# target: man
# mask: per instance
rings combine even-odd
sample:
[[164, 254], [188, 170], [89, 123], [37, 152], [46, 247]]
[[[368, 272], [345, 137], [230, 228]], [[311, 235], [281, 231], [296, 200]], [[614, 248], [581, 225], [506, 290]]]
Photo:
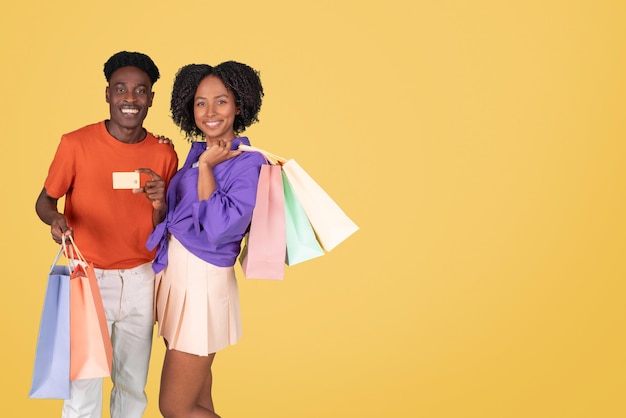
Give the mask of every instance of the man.
[[[159, 77], [159, 70], [151, 59], [143, 53], [122, 51], [111, 56], [103, 66], [107, 84], [105, 92], [111, 118], [63, 135], [36, 203], [36, 211], [41, 220], [50, 226], [53, 239], [58, 243], [71, 234], [86, 260], [93, 262], [105, 310], [113, 347], [112, 389], [110, 407], [112, 418], [141, 418], [147, 403], [145, 390], [152, 340], [154, 275], [151, 265], [155, 253], [147, 250], [145, 243], [152, 230], [164, 217], [166, 209], [165, 189], [178, 167], [176, 152], [142, 127], [154, 97], [152, 87]], [[71, 398], [64, 403], [62, 418], [84, 417], [97, 418], [102, 417], [102, 379], [85, 379], [72, 381]], [[120, 188], [113, 180], [113, 172], [140, 172], [141, 183], [132, 189]], [[64, 213], [57, 211], [57, 200], [65, 195]]]

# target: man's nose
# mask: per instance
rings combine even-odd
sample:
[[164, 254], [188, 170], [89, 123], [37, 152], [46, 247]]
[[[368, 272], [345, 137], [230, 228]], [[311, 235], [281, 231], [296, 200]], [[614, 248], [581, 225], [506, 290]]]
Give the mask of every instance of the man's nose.
[[137, 101], [137, 96], [134, 91], [128, 91], [124, 93], [124, 95], [123, 100], [127, 102], [133, 102]]

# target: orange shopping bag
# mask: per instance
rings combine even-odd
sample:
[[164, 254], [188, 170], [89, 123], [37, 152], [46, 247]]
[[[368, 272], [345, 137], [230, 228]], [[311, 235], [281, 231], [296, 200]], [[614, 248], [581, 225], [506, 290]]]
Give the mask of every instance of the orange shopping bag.
[[112, 358], [112, 347], [103, 305], [94, 270], [93, 264], [85, 260], [71, 238], [70, 251], [80, 263], [76, 263], [70, 276], [70, 380], [106, 377], [111, 376]]

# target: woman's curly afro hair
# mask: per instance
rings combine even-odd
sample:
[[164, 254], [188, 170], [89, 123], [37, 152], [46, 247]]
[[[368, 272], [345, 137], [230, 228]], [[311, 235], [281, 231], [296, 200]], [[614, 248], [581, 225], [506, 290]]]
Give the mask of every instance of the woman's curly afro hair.
[[203, 132], [195, 125], [194, 110], [194, 97], [198, 86], [203, 79], [210, 75], [217, 76], [234, 96], [235, 104], [239, 111], [234, 120], [233, 129], [237, 136], [251, 125], [259, 120], [258, 116], [264, 94], [258, 71], [245, 64], [233, 61], [226, 61], [214, 67], [206, 64], [191, 64], [181, 67], [175, 77], [171, 99], [170, 109], [173, 121], [185, 134], [188, 141], [192, 140], [196, 137], [203, 137]]
[[146, 73], [149, 77], [153, 85], [159, 78], [160, 74], [158, 68], [150, 57], [142, 53], [136, 52], [121, 51], [110, 57], [104, 65], [104, 72], [107, 82], [110, 81], [111, 76], [117, 69], [128, 66], [132, 66], [138, 68]]

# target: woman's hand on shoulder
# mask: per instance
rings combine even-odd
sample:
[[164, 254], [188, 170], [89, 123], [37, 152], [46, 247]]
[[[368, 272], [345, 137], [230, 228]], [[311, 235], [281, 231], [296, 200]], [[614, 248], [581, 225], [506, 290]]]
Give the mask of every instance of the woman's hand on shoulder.
[[201, 154], [199, 158], [199, 163], [204, 164], [212, 168], [223, 162], [240, 155], [244, 151], [240, 150], [231, 150], [232, 140], [217, 140], [215, 143], [207, 147], [206, 151]]
[[174, 148], [174, 144], [172, 140], [165, 136], [163, 136], [159, 134], [154, 134], [154, 135], [158, 140], [159, 143], [164, 144], [170, 145], [173, 149]]

